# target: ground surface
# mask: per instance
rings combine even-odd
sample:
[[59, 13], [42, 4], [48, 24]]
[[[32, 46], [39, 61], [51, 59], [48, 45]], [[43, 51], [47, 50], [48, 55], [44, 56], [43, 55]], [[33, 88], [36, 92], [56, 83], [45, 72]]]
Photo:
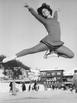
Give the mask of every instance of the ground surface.
[[72, 94], [70, 91], [56, 90], [51, 90], [47, 91], [41, 91], [37, 92], [33, 91], [29, 92], [20, 92], [16, 94], [18, 95], [14, 96], [8, 93], [0, 93], [0, 103], [18, 103], [16, 102], [21, 103], [77, 103], [77, 93], [76, 95], [73, 91]]
[[15, 95], [11, 95], [11, 93], [9, 93], [9, 83], [0, 83], [0, 103], [77, 103], [77, 95], [74, 91], [72, 92], [71, 92], [68, 90], [65, 91], [56, 89], [54, 90], [50, 89], [50, 90], [45, 91], [43, 85], [40, 85], [40, 88], [38, 92], [32, 91], [29, 92], [28, 89], [28, 85], [26, 85], [27, 89], [26, 87], [27, 91], [23, 92], [22, 93], [21, 85], [19, 85], [19, 84], [15, 86], [18, 88], [19, 88], [19, 93], [18, 91], [17, 95], [13, 96]]

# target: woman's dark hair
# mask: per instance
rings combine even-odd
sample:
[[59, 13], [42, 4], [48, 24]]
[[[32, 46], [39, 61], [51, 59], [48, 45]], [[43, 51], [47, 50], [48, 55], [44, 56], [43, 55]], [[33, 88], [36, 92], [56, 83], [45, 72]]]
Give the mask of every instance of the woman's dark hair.
[[45, 3], [43, 3], [42, 6], [37, 9], [38, 14], [44, 17], [45, 18], [46, 18], [42, 13], [43, 8], [44, 9], [48, 9], [46, 10], [50, 11], [50, 15], [52, 16], [52, 10], [49, 5], [48, 5]]

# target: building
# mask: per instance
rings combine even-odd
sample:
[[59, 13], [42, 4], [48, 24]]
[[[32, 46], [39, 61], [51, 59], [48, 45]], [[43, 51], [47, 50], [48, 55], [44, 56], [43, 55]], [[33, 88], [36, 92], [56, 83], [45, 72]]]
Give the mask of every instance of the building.
[[63, 75], [64, 70], [42, 70], [44, 71], [40, 71], [40, 83], [43, 83], [44, 84], [46, 88], [50, 88], [51, 86], [52, 85], [56, 84], [54, 85], [61, 84], [62, 83], [62, 79], [64, 74]]
[[46, 80], [53, 81], [61, 81], [62, 79], [64, 70], [47, 70], [43, 71], [40, 71], [40, 75], [41, 81], [48, 81]]

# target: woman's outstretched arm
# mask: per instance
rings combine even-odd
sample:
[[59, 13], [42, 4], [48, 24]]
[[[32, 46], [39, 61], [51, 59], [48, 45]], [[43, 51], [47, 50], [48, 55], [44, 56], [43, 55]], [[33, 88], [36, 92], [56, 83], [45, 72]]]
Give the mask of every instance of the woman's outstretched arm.
[[26, 7], [34, 17], [44, 24], [45, 22], [46, 24], [46, 19], [37, 13], [33, 8], [26, 4], [24, 7]]

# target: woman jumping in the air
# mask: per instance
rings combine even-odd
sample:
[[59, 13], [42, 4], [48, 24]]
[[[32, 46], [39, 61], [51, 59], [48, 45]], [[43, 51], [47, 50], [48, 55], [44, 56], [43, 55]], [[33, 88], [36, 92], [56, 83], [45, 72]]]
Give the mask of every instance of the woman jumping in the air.
[[49, 53], [45, 53], [47, 54], [44, 56], [48, 57], [46, 56], [50, 54], [53, 52], [57, 54], [59, 56], [67, 58], [72, 58], [74, 57], [74, 53], [68, 48], [65, 46], [64, 45], [64, 44], [61, 40], [61, 35], [60, 24], [58, 20], [58, 16], [57, 11], [55, 11], [53, 17], [52, 16], [52, 10], [49, 5], [48, 5], [45, 3], [43, 3], [42, 6], [37, 9], [37, 12], [32, 8], [28, 5], [26, 4], [24, 7], [28, 9], [31, 14], [39, 21], [41, 22], [39, 23], [42, 23], [46, 29], [48, 33], [48, 35], [43, 38], [37, 45], [31, 48], [27, 49], [25, 49], [17, 53], [14, 57], [10, 57], [10, 58], [8, 57], [3, 60], [3, 62], [6, 62], [17, 58], [20, 57], [30, 54], [31, 54], [44, 51], [49, 51]]

